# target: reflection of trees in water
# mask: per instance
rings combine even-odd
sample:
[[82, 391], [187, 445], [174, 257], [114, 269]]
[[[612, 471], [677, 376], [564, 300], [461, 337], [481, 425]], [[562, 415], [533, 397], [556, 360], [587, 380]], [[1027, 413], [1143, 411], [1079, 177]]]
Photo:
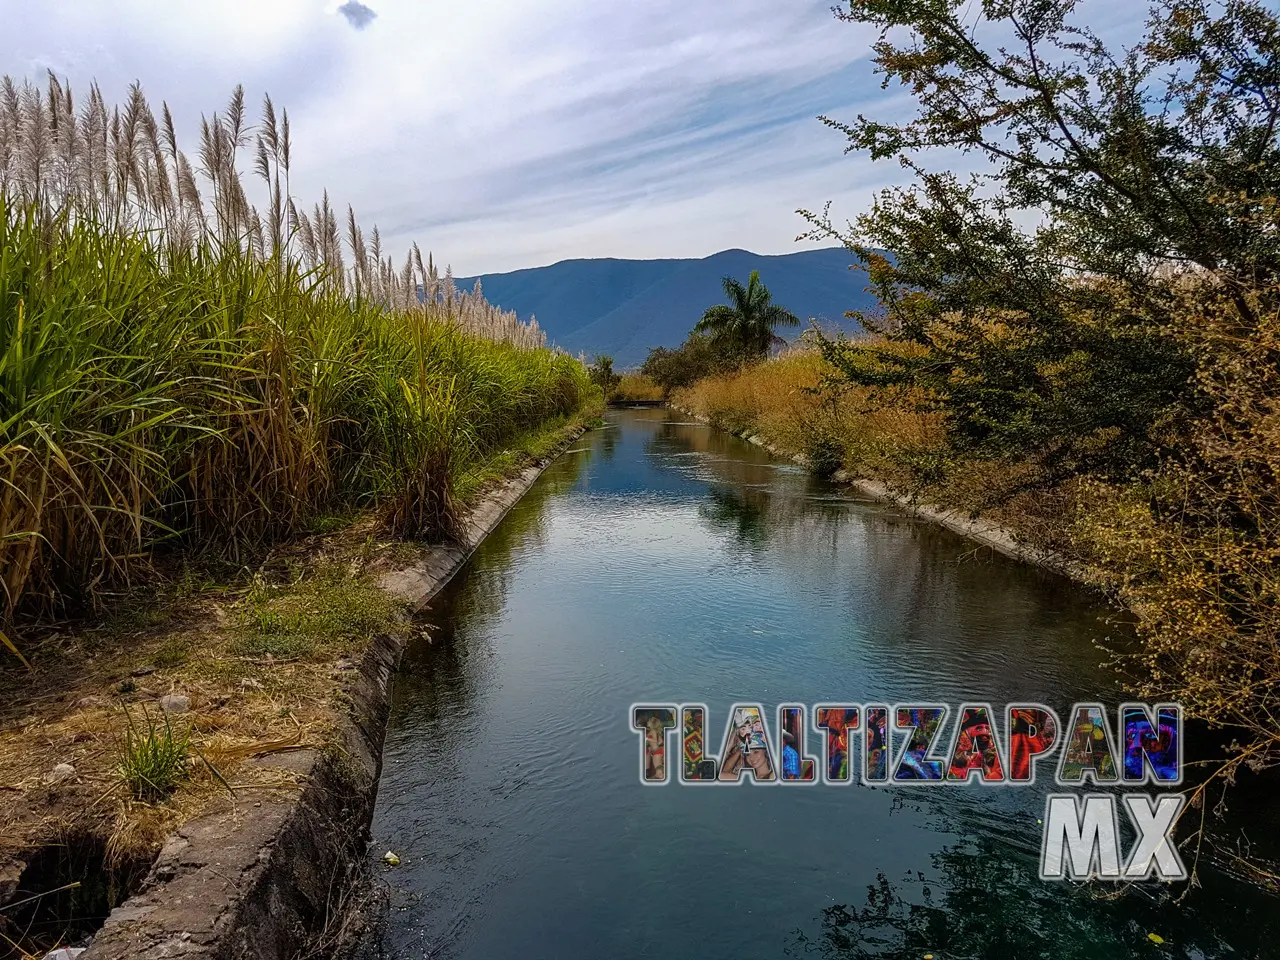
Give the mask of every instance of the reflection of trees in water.
[[622, 428], [611, 422], [599, 431], [593, 455], [606, 462], [611, 462], [614, 458], [616, 449], [620, 436]]
[[[520, 555], [546, 544], [545, 524], [549, 502], [576, 484], [588, 457], [575, 453], [556, 460], [480, 546], [467, 566], [438, 594], [422, 617], [429, 630], [422, 640], [408, 647], [401, 665], [403, 695], [426, 705], [470, 695], [477, 677], [469, 662], [488, 658], [489, 651], [474, 647], [488, 636], [487, 626], [499, 622], [504, 615], [506, 600]], [[430, 717], [435, 708], [431, 706], [424, 716]], [[458, 643], [460, 637], [468, 638], [468, 643]]]
[[[1068, 679], [1071, 686], [1089, 686], [1093, 697], [1108, 692], [1115, 679], [1100, 668], [1104, 658], [1092, 642], [1127, 635], [1127, 625], [1102, 623], [1103, 610], [1065, 581], [1009, 561], [930, 524], [915, 521], [894, 507], [854, 502], [846, 489], [785, 468], [758, 448], [724, 432], [669, 423], [653, 432], [646, 453], [671, 465], [677, 454], [703, 454], [687, 461], [710, 486], [707, 502], [699, 511], [706, 523], [728, 534], [729, 549], [770, 558], [769, 569], [821, 602], [838, 602], [848, 610], [852, 621], [865, 625], [867, 641], [891, 649], [891, 660], [994, 685], [987, 695], [1023, 685], [1022, 696]], [[832, 656], [846, 655], [849, 638], [832, 637]]]
[[709, 502], [700, 508], [700, 515], [714, 528], [729, 531], [734, 545], [758, 553], [767, 548], [784, 550], [791, 544], [805, 553], [805, 561], [811, 563], [814, 541], [836, 544], [837, 532], [847, 518], [847, 511], [840, 505], [824, 504], [809, 497], [828, 495], [832, 488], [802, 472], [781, 472], [787, 468], [767, 452], [725, 432], [696, 425], [668, 423], [657, 428], [646, 442], [646, 455], [670, 468], [676, 456], [694, 453], [702, 455], [685, 462], [709, 484]]
[[708, 500], [699, 506], [699, 516], [714, 528], [728, 531], [736, 545], [752, 553], [762, 552], [767, 544], [769, 536], [769, 525], [766, 521], [769, 508], [769, 497], [766, 491], [746, 490], [729, 487], [713, 486], [708, 490]]
[[[1217, 897], [1211, 919], [1172, 905], [1169, 892], [1134, 888], [1116, 897], [1112, 887], [1084, 887], [1038, 880], [1034, 855], [1009, 848], [1001, 839], [979, 835], [979, 839], [934, 854], [935, 880], [914, 871], [895, 881], [879, 872], [862, 905], [832, 905], [821, 910], [819, 928], [813, 935], [796, 930], [787, 953], [841, 960], [918, 960], [926, 954], [953, 960], [1120, 960], [1158, 955], [1168, 958], [1224, 957], [1229, 949], [1213, 930], [1229, 928], [1237, 950], [1242, 947], [1240, 925], [1246, 922], [1243, 909], [1236, 917], [1223, 916]], [[1251, 925], [1259, 948], [1280, 932], [1263, 932], [1260, 914]], [[1167, 942], [1159, 950], [1147, 936], [1154, 931]]]
[[768, 453], [725, 432], [700, 425], [666, 422], [656, 425], [645, 441], [645, 453], [654, 465], [663, 468], [672, 468], [675, 464], [667, 459], [677, 455], [693, 453], [702, 454], [695, 463], [699, 470], [710, 471], [716, 481], [733, 485], [749, 485], [769, 482], [774, 477], [774, 462]]

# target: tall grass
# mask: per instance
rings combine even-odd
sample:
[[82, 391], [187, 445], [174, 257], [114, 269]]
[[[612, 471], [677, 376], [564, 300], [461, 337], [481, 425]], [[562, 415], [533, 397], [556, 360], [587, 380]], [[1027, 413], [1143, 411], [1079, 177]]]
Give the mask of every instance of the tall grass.
[[[463, 295], [413, 248], [400, 271], [384, 256], [376, 227], [368, 246], [352, 212], [347, 215], [348, 266], [327, 196], [308, 219], [286, 192], [291, 149], [286, 113], [279, 124], [269, 98], [256, 134], [245, 127], [243, 93], [237, 89], [225, 116], [204, 122], [199, 163], [211, 196], [202, 203], [193, 167], [177, 147], [167, 106], [158, 124], [136, 86], [125, 109], [108, 113], [96, 87], [78, 115], [68, 90], [51, 76], [47, 91], [0, 82], [0, 586], [0, 627], [22, 614], [47, 615], [90, 606], [145, 565], [154, 546], [167, 541], [235, 552], [296, 530], [318, 513], [340, 507], [376, 508], [395, 534], [446, 539], [457, 530], [453, 484], [504, 442], [579, 406], [592, 391], [581, 363], [547, 347], [541, 331], [486, 303], [479, 289]], [[263, 214], [250, 205], [234, 163], [238, 150], [252, 142], [268, 200]]]
[[662, 388], [650, 378], [637, 372], [622, 373], [619, 383], [613, 392], [611, 399], [622, 401], [659, 401], [664, 399], [664, 394]]
[[892, 476], [902, 471], [903, 462], [936, 448], [944, 439], [938, 419], [930, 414], [869, 402], [868, 391], [852, 387], [837, 392], [820, 389], [829, 370], [818, 350], [798, 349], [760, 363], [747, 365], [733, 372], [701, 379], [690, 387], [673, 391], [672, 402], [732, 432], [762, 436], [787, 453], [805, 455], [818, 471], [828, 472], [843, 468], [858, 476]]

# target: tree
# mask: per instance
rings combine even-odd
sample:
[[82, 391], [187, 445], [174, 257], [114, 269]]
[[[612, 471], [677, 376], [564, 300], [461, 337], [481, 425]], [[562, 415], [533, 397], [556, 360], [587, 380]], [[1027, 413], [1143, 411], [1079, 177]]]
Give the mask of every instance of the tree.
[[780, 326], [799, 326], [799, 318], [783, 307], [771, 302], [771, 294], [760, 278], [759, 272], [752, 270], [746, 288], [734, 278], [725, 276], [722, 281], [729, 303], [709, 307], [695, 326], [695, 332], [708, 333], [717, 347], [752, 358], [763, 357], [772, 345], [786, 342], [773, 331]]
[[708, 336], [692, 332], [679, 348], [656, 347], [652, 349], [640, 369], [641, 373], [662, 388], [666, 396], [673, 390], [688, 387], [701, 379], [735, 369], [741, 364], [743, 358], [739, 351], [726, 349], [724, 345], [718, 346]]
[[[1276, 304], [1269, 293], [1280, 273], [1278, 120], [1280, 116], [1280, 34], [1275, 15], [1254, 0], [1163, 0], [1150, 19], [1143, 42], [1117, 53], [1073, 18], [1077, 0], [1005, 0], [980, 6], [986, 23], [976, 23], [968, 0], [858, 0], [839, 12], [840, 19], [880, 28], [874, 56], [886, 87], [895, 80], [916, 93], [918, 113], [906, 122], [824, 120], [873, 158], [896, 157], [920, 178], [917, 186], [882, 193], [871, 211], [844, 230], [809, 212], [815, 236], [840, 238], [862, 257], [888, 316], [863, 322], [883, 338], [863, 347], [826, 341], [823, 349], [844, 378], [857, 383], [918, 388], [943, 412], [956, 442], [978, 454], [1001, 457], [1015, 451], [1041, 461], [1049, 482], [1089, 471], [1132, 475], [1175, 451], [1187, 420], [1204, 413], [1191, 381], [1195, 361], [1185, 342], [1171, 336], [1186, 281], [1206, 281], [1224, 292], [1236, 331], [1245, 337]], [[968, 181], [922, 170], [916, 155], [935, 146], [984, 155], [992, 168]], [[1045, 222], [1033, 232], [1017, 228], [1014, 212], [1039, 210]], [[893, 251], [893, 262], [873, 252], [873, 246]]]
[[613, 371], [613, 357], [606, 355], [599, 355], [588, 369], [589, 377], [592, 383], [600, 387], [604, 393], [606, 399], [614, 392], [621, 381], [621, 377]]
[[[837, 379], [919, 397], [944, 415], [951, 440], [974, 456], [1036, 462], [1043, 484], [1078, 477], [1080, 497], [1070, 541], [1086, 560], [1111, 574], [1124, 600], [1143, 614], [1135, 626], [1140, 642], [1125, 663], [1140, 698], [1182, 702], [1189, 716], [1234, 729], [1233, 755], [1218, 771], [1228, 785], [1239, 770], [1280, 765], [1274, 697], [1280, 678], [1280, 433], [1276, 429], [1280, 371], [1280, 18], [1257, 0], [1159, 0], [1139, 44], [1116, 52], [1073, 18], [1076, 0], [853, 0], [839, 17], [881, 29], [874, 56], [887, 85], [896, 80], [917, 97], [918, 114], [905, 122], [826, 120], [874, 158], [896, 157], [919, 176], [918, 186], [885, 192], [856, 226], [836, 228], [826, 215], [809, 215], [817, 237], [839, 237], [862, 257], [887, 316], [861, 319], [879, 338], [863, 343], [823, 341]], [[985, 156], [991, 171], [968, 181], [922, 170], [916, 154], [936, 146]], [[1032, 209], [1044, 218], [1035, 230], [1019, 229], [1015, 213]], [[1208, 805], [1206, 780], [1192, 790], [1192, 804]]]

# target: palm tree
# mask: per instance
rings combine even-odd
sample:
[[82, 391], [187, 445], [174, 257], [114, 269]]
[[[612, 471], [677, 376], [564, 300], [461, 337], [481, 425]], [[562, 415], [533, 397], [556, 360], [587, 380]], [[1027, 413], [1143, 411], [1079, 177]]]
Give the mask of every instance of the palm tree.
[[773, 344], [780, 344], [786, 342], [774, 333], [774, 328], [780, 326], [799, 326], [799, 319], [787, 309], [771, 302], [771, 293], [761, 281], [758, 271], [752, 270], [745, 288], [738, 280], [726, 276], [722, 282], [729, 303], [709, 307], [695, 326], [695, 331], [708, 333], [719, 348], [754, 358], [762, 357]]

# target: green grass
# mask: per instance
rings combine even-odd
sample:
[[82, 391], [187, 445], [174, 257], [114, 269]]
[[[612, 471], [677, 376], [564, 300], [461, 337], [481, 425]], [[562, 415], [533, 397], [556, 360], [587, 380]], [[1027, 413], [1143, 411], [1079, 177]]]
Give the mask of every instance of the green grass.
[[506, 448], [477, 464], [456, 481], [455, 491], [459, 503], [468, 506], [474, 503], [493, 485], [507, 478], [529, 463], [546, 458], [556, 452], [563, 444], [564, 431], [572, 424], [576, 423], [586, 427], [602, 421], [595, 413], [596, 405], [588, 405], [579, 413], [573, 416], [556, 416], [545, 421], [537, 427], [511, 440]]
[[142, 236], [114, 232], [83, 218], [50, 216], [0, 197], [0, 530], [0, 622], [20, 611], [59, 615], [95, 605], [106, 589], [124, 582], [159, 544], [216, 549], [234, 557], [280, 537], [332, 528], [334, 518], [373, 507], [393, 535], [444, 540], [457, 531], [457, 485], [497, 449], [578, 409], [592, 393], [581, 364], [566, 355], [489, 340], [464, 332], [444, 310], [396, 312], [333, 293], [296, 267], [209, 248], [173, 255]]
[[400, 618], [402, 607], [365, 575], [353, 575], [347, 563], [327, 562], [299, 582], [283, 586], [272, 586], [257, 580], [239, 605], [236, 619], [234, 649], [242, 656], [292, 658], [325, 654], [339, 648], [358, 643], [394, 627]]
[[127, 723], [124, 741], [117, 764], [117, 772], [133, 799], [145, 802], [157, 802], [169, 796], [188, 775], [188, 752], [190, 744], [190, 730], [184, 727], [176, 732], [166, 714], [161, 714], [160, 722], [144, 711], [143, 724], [136, 723], [134, 717], [126, 710]]
[[156, 651], [152, 658], [152, 662], [157, 668], [168, 669], [180, 666], [188, 662], [191, 658], [192, 651], [190, 641], [180, 636], [165, 641]]

